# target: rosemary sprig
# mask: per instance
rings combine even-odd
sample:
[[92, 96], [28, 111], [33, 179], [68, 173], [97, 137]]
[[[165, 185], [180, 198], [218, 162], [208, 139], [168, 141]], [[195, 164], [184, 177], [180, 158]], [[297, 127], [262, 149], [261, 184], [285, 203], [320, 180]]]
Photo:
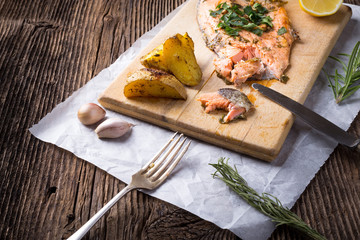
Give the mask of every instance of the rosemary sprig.
[[313, 239], [320, 240], [327, 239], [321, 235], [315, 230], [310, 227], [304, 222], [301, 219], [301, 218], [287, 208], [283, 206], [279, 200], [275, 197], [270, 194], [266, 193], [258, 194], [255, 190], [248, 186], [247, 182], [240, 176], [235, 166], [235, 169], [228, 165], [227, 160], [225, 163], [225, 158], [220, 158], [217, 164], [209, 164], [217, 170], [213, 175], [213, 176], [222, 180], [234, 191], [250, 205], [272, 219], [272, 221], [276, 222], [278, 226], [285, 224], [295, 229], [309, 237]]
[[330, 56], [329, 57], [337, 62], [341, 63], [345, 76], [341, 75], [336, 69], [334, 75], [329, 75], [324, 71], [330, 86], [333, 92], [337, 104], [354, 94], [360, 87], [360, 51], [359, 44], [360, 46], [360, 41], [358, 41], [352, 51], [351, 55], [345, 54], [337, 54], [339, 55], [348, 57], [349, 59], [348, 63], [346, 64], [340, 59], [336, 57]]

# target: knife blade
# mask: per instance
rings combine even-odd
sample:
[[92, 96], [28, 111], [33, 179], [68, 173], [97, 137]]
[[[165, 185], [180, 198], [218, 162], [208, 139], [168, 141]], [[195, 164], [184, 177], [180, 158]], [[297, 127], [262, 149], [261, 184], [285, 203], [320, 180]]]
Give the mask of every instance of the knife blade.
[[347, 146], [352, 147], [360, 146], [360, 140], [353, 136], [323, 117], [299, 103], [282, 94], [260, 84], [254, 83], [253, 82], [252, 87], [275, 102], [284, 107], [300, 118], [305, 122], [315, 129], [322, 133], [327, 135], [332, 138], [336, 141]]

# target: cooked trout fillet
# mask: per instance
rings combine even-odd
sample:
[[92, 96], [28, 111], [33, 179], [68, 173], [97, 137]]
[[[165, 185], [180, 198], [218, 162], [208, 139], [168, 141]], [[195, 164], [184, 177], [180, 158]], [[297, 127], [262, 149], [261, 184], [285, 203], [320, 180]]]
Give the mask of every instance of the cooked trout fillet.
[[229, 6], [237, 5], [241, 11], [249, 7], [250, 1], [242, 0], [199, 0], [197, 12], [197, 17], [198, 23], [207, 47], [216, 53], [214, 61], [215, 70], [219, 76], [232, 83], [236, 86], [241, 84], [250, 78], [255, 79], [270, 79], [275, 78], [281, 80], [288, 78], [283, 74], [289, 64], [289, 59], [291, 47], [294, 41], [298, 37], [295, 31], [291, 28], [289, 19], [285, 9], [278, 4], [268, 1], [251, 1], [259, 4], [267, 10], [262, 16], [270, 17], [272, 27], [262, 24], [256, 27], [265, 30], [261, 33], [244, 30], [239, 31], [237, 35], [231, 35], [218, 25], [223, 15], [228, 12], [224, 11], [220, 14], [211, 16], [210, 12], [219, 11], [219, 5], [225, 2]]
[[225, 98], [220, 94], [222, 90], [228, 90], [226, 89], [219, 89], [219, 91], [217, 92], [204, 93], [199, 97], [196, 100], [200, 101], [204, 108], [206, 113], [208, 113], [215, 110], [220, 109], [224, 110], [229, 112], [220, 120], [223, 123], [227, 123], [235, 119], [245, 119], [245, 113], [251, 109], [253, 105], [252, 104], [244, 93], [237, 91], [237, 94], [230, 94], [231, 99]]

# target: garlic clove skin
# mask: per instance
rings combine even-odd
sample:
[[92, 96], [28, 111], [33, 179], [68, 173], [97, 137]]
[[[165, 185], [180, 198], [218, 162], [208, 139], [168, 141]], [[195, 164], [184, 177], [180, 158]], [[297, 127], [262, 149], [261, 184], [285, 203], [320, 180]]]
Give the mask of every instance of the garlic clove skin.
[[90, 125], [94, 124], [98, 122], [104, 118], [106, 114], [106, 111], [98, 105], [94, 103], [89, 103], [82, 105], [79, 109], [77, 115], [80, 122], [85, 125]]
[[95, 130], [95, 131], [99, 138], [117, 138], [122, 136], [131, 130], [131, 129], [134, 125], [123, 120], [118, 118], [110, 118], [98, 125], [98, 126]]

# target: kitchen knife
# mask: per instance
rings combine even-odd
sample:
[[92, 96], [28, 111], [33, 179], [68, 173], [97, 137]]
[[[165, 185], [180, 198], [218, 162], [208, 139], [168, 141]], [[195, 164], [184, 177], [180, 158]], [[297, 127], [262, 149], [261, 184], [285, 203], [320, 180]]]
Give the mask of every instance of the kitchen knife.
[[350, 147], [356, 147], [360, 148], [360, 140], [345, 131], [329, 121], [318, 114], [307, 108], [301, 104], [280, 93], [262, 85], [253, 82], [252, 87], [275, 102], [279, 104], [287, 109], [300, 118], [312, 127], [321, 132], [331, 137], [338, 142], [342, 144], [346, 145]]

